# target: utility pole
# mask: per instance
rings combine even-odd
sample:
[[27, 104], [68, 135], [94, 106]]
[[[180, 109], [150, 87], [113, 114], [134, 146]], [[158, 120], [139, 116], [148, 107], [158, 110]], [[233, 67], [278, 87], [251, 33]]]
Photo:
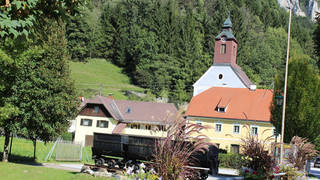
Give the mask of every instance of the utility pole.
[[292, 9], [291, 4], [290, 2], [289, 9], [289, 17], [288, 34], [287, 50], [286, 63], [285, 78], [284, 91], [283, 106], [282, 119], [281, 134], [280, 147], [281, 145], [280, 158], [280, 164], [284, 163], [283, 162], [283, 155], [284, 151], [283, 147], [284, 139], [284, 134], [285, 118], [286, 100], [287, 89], [287, 85], [288, 69], [289, 56], [290, 44], [290, 39], [291, 23]]

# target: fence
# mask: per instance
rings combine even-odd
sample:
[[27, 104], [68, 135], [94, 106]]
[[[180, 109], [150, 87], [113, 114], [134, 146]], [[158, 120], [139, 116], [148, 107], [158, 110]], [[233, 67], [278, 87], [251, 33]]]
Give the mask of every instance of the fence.
[[72, 142], [73, 141], [67, 141], [62, 140], [58, 141], [56, 149], [56, 160], [59, 161], [81, 161], [82, 157], [82, 148], [83, 148], [81, 144], [77, 144]]

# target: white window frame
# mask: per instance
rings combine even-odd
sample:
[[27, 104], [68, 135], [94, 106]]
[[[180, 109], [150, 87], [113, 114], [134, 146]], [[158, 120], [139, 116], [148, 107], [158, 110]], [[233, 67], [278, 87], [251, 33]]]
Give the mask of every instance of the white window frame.
[[[94, 120], [93, 119], [85, 118], [81, 118], [80, 121], [80, 126], [89, 127], [94, 127]], [[85, 124], [86, 119], [87, 120], [92, 123], [90, 124], [92, 125], [89, 125]]]
[[[223, 130], [223, 123], [214, 123], [214, 132], [221, 133]], [[217, 127], [216, 129], [217, 125], [220, 125], [221, 126], [221, 130], [219, 131], [217, 131]]]
[[[99, 128], [107, 128], [105, 129], [109, 128], [109, 121], [107, 120], [100, 120], [100, 119], [96, 121], [96, 127]], [[104, 122], [106, 122], [107, 123], [107, 127], [101, 127], [101, 121]]]
[[[241, 125], [239, 124], [233, 124], [233, 129], [232, 127], [233, 134], [241, 134]], [[235, 131], [235, 126], [239, 126], [239, 132], [235, 132], [234, 129]]]
[[[253, 135], [258, 135], [259, 133], [259, 126], [255, 125], [251, 125], [250, 128], [250, 134]], [[257, 134], [253, 134], [252, 128], [257, 128]]]

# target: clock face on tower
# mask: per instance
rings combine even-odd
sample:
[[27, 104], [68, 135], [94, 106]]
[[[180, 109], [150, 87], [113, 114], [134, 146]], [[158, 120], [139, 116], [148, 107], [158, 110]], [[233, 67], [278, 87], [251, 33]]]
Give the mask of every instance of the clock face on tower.
[[221, 41], [224, 42], [226, 41], [226, 37], [221, 37]]

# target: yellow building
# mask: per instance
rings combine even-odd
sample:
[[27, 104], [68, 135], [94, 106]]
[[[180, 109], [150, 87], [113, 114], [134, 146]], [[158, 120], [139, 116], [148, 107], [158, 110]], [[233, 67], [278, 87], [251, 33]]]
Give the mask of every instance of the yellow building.
[[201, 132], [202, 133], [208, 136], [212, 142], [218, 144], [219, 148], [234, 152], [239, 152], [241, 141], [241, 139], [247, 137], [250, 133], [257, 136], [262, 140], [269, 138], [270, 140], [266, 143], [270, 144], [275, 141], [274, 136], [275, 129], [270, 121], [271, 114], [270, 111], [270, 107], [273, 95], [272, 90], [261, 89], [251, 90], [247, 88], [233, 88], [213, 87], [193, 97], [186, 113], [188, 119], [190, 123], [196, 123], [209, 127]]
[[94, 99], [87, 99], [82, 102], [81, 109], [76, 119], [75, 126], [75, 133], [74, 142], [81, 143], [88, 145], [92, 145], [93, 135], [94, 132], [100, 133], [115, 134], [137, 135], [142, 136], [154, 136], [161, 137], [166, 135], [165, 127], [173, 121], [177, 111], [176, 107], [170, 103], [163, 103], [145, 102], [121, 100], [115, 100], [111, 97], [96, 96]]
[[238, 153], [240, 149], [241, 139], [246, 137], [250, 133], [257, 136], [262, 140], [272, 136], [272, 138], [266, 143], [270, 144], [275, 141], [274, 136], [275, 129], [270, 121], [271, 116], [270, 107], [272, 103], [273, 95], [272, 90], [264, 89], [256, 89], [256, 87], [242, 70], [236, 63], [237, 51], [238, 42], [232, 33], [232, 24], [229, 18], [223, 24], [221, 33], [216, 37], [213, 64], [194, 85], [194, 93], [187, 110], [186, 114], [190, 123], [196, 123], [208, 126], [208, 129], [202, 132], [211, 139], [211, 142], [218, 144], [221, 149]]

